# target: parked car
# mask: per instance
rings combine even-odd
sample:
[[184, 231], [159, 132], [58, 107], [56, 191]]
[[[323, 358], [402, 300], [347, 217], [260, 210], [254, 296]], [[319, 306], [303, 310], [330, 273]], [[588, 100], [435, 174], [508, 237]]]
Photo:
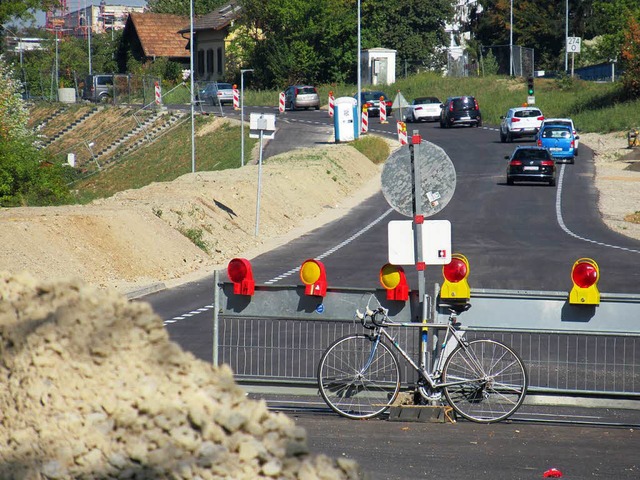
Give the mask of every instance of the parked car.
[[320, 99], [316, 87], [308, 85], [291, 85], [285, 91], [285, 109], [294, 110], [301, 108], [308, 109], [313, 108], [317, 111], [320, 107]]
[[210, 82], [198, 91], [197, 96], [198, 101], [214, 106], [215, 105], [233, 104], [233, 85], [229, 83], [217, 82]]
[[[361, 108], [366, 105], [369, 118], [370, 117], [378, 117], [380, 114], [380, 99], [382, 96], [386, 106], [386, 114], [389, 116], [392, 112], [392, 102], [383, 91], [361, 91], [360, 100]], [[356, 93], [353, 98], [358, 98]]]
[[405, 121], [411, 122], [426, 121], [437, 121], [440, 117], [442, 102], [436, 97], [418, 97], [413, 100], [405, 117]]
[[107, 103], [111, 101], [114, 93], [113, 90], [114, 76], [110, 74], [93, 74], [86, 76], [82, 92], [82, 99], [94, 102], [103, 103]]
[[560, 124], [545, 124], [543, 128], [539, 131], [537, 138], [537, 145], [548, 149], [555, 160], [563, 160], [574, 164], [575, 150], [575, 138], [572, 130], [569, 126]]
[[531, 146], [517, 146], [510, 156], [504, 156], [509, 161], [506, 172], [506, 183], [512, 186], [516, 181], [537, 182], [545, 182], [552, 186], [556, 185], [556, 170], [555, 161], [549, 151], [545, 147]]
[[573, 121], [571, 118], [545, 118], [540, 128], [546, 124], [556, 124], [565, 125], [570, 127], [573, 133], [575, 141], [575, 148], [574, 150], [575, 156], [578, 156], [579, 142], [579, 137]]
[[449, 97], [442, 105], [440, 116], [440, 128], [448, 128], [457, 125], [465, 125], [478, 127], [482, 125], [482, 121], [481, 112], [477, 100], [472, 96], [458, 96], [454, 97]]
[[516, 107], [508, 110], [506, 116], [501, 116], [500, 133], [500, 139], [502, 143], [508, 142], [512, 142], [514, 138], [518, 138], [529, 137], [534, 138], [537, 134], [544, 119], [541, 110], [535, 107]]

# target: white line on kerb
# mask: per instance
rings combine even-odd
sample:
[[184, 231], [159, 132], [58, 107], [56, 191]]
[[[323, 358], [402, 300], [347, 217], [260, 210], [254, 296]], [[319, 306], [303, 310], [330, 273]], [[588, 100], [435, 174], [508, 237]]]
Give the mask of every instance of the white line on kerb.
[[569, 235], [577, 239], [590, 243], [610, 248], [617, 249], [634, 253], [640, 253], [640, 250], [633, 249], [609, 244], [597, 241], [580, 236], [568, 229], [563, 220], [561, 209], [562, 205], [561, 201], [562, 197], [563, 181], [566, 164], [562, 164], [560, 171], [558, 182], [558, 186], [556, 194], [556, 213], [557, 221], [562, 230]]

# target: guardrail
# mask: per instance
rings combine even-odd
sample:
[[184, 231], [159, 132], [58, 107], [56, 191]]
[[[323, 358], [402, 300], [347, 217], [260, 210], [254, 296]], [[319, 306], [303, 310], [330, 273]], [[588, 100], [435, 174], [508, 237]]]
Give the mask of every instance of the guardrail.
[[[524, 359], [530, 374], [530, 392], [551, 395], [609, 397], [640, 399], [640, 295], [602, 294], [599, 306], [569, 305], [567, 292], [472, 290], [471, 299], [472, 308], [458, 317], [469, 338], [496, 338], [512, 346]], [[214, 321], [214, 363], [228, 363], [234, 371], [238, 382], [246, 384], [270, 384], [291, 387], [315, 387], [317, 366], [324, 349], [335, 339], [354, 331], [364, 331], [358, 320], [354, 320], [355, 309], [365, 307], [369, 295], [375, 294], [383, 305], [390, 309], [390, 317], [399, 322], [421, 321], [417, 292], [411, 292], [409, 302], [390, 302], [386, 300], [386, 291], [379, 289], [328, 288], [325, 298], [305, 295], [303, 286], [284, 286], [256, 285], [253, 296], [234, 295], [232, 283], [219, 283], [216, 278]], [[419, 335], [415, 329], [397, 328], [397, 340], [416, 359], [419, 349]], [[432, 321], [445, 322], [448, 314], [434, 303], [429, 309]], [[407, 388], [413, 385], [413, 374], [408, 369], [403, 372], [403, 382]]]

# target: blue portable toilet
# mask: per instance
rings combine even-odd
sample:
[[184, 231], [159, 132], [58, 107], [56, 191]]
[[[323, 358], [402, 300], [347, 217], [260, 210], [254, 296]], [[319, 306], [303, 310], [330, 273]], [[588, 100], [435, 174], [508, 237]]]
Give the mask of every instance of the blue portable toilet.
[[335, 143], [352, 141], [358, 138], [359, 134], [357, 107], [357, 100], [352, 97], [340, 97], [335, 99], [334, 106], [334, 121]]

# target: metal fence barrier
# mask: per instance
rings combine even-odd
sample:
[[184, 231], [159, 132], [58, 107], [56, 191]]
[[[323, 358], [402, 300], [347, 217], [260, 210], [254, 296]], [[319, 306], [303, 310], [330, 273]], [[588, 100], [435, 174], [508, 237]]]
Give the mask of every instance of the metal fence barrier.
[[[510, 345], [522, 357], [529, 371], [531, 393], [572, 396], [617, 397], [640, 400], [640, 321], [640, 296], [602, 295], [601, 306], [572, 310], [562, 292], [485, 291], [472, 292], [471, 304], [473, 308], [459, 317], [468, 338], [492, 338]], [[257, 286], [253, 298], [233, 295], [232, 284], [217, 282], [214, 322], [214, 363], [226, 363], [231, 367], [240, 383], [256, 384], [265, 383], [291, 387], [314, 387], [316, 383], [316, 369], [323, 352], [334, 340], [350, 333], [364, 331], [359, 321], [352, 319], [355, 308], [364, 306], [361, 300], [372, 292], [361, 289], [331, 289], [324, 298], [304, 296], [304, 287], [283, 287]], [[397, 327], [395, 331], [399, 343], [414, 359], [419, 357], [419, 329]], [[418, 308], [416, 296], [413, 291], [408, 305], [392, 305], [390, 316], [399, 322], [416, 321]], [[403, 384], [408, 388], [415, 382], [414, 371], [404, 365]], [[445, 312], [435, 310], [436, 321], [446, 318]], [[384, 301], [385, 291], [376, 291], [376, 296]]]

